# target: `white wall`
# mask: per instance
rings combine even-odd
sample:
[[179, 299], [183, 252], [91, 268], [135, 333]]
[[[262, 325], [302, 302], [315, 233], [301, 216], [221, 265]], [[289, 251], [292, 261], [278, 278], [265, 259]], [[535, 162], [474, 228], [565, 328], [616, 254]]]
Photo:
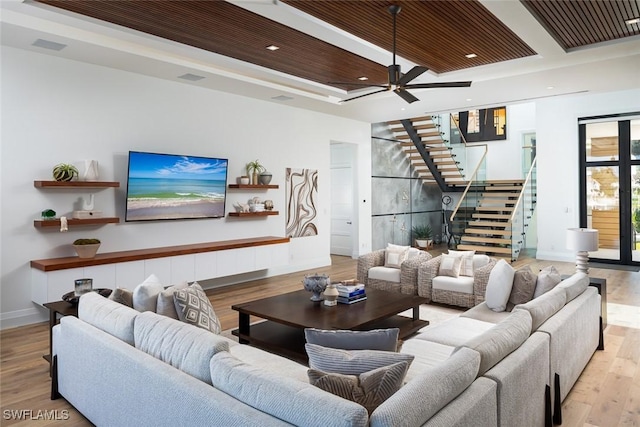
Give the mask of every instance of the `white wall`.
[[[370, 124], [199, 88], [195, 85], [173, 82], [16, 49], [2, 47], [2, 81], [1, 208], [1, 291], [0, 319], [4, 327], [44, 320], [45, 310], [31, 302], [29, 260], [74, 255], [70, 243], [78, 237], [96, 237], [102, 240], [101, 252], [106, 252], [270, 235], [284, 236], [285, 167], [319, 169], [319, 236], [291, 240], [289, 266], [281, 271], [270, 271], [268, 275], [311, 268], [329, 264], [330, 193], [329, 170], [331, 140], [358, 144], [358, 199], [368, 201], [360, 205], [359, 244], [366, 253], [370, 240]], [[117, 215], [124, 221], [124, 202], [126, 187], [127, 153], [134, 150], [229, 158], [229, 181], [244, 173], [245, 162], [258, 159], [273, 173], [273, 183], [280, 184], [280, 189], [267, 192], [228, 191], [227, 211], [232, 210], [232, 204], [256, 195], [273, 200], [281, 215], [259, 219], [234, 219], [170, 221], [70, 228], [68, 233], [33, 228], [33, 221], [47, 207], [61, 214], [70, 214], [78, 197], [88, 194], [71, 190], [38, 190], [33, 187], [33, 179], [50, 179], [53, 165], [88, 159], [99, 160], [101, 179], [121, 181], [120, 190], [104, 189], [96, 192], [96, 207], [108, 216]]]
[[579, 226], [579, 209], [578, 118], [584, 117], [640, 111], [640, 89], [634, 90], [601, 94], [589, 94], [551, 98], [538, 101], [536, 107], [536, 119], [538, 170], [538, 203], [537, 210], [538, 238], [537, 259], [572, 261], [576, 256], [565, 249], [565, 232], [567, 228]]

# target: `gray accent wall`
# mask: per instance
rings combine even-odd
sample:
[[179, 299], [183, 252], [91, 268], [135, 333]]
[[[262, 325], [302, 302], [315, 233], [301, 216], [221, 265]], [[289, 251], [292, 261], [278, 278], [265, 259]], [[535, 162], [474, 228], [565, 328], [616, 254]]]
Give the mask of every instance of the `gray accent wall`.
[[397, 141], [393, 137], [386, 123], [372, 124], [372, 163], [371, 167], [372, 173], [372, 250], [382, 249], [389, 243], [401, 245], [413, 245], [411, 230], [414, 225], [431, 224], [434, 239], [439, 240], [442, 230], [442, 194], [437, 184], [424, 184], [412, 167], [409, 160]]

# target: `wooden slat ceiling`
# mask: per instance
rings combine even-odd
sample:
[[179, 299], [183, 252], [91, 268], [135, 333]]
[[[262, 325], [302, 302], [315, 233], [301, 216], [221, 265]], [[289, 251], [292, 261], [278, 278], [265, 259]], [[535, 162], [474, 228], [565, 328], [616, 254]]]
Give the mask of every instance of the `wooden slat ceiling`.
[[602, 42], [611, 41], [640, 34], [640, 24], [627, 25], [625, 21], [634, 18], [640, 18], [640, 2], [636, 0], [599, 0], [577, 1], [539, 0], [520, 0], [524, 5], [566, 51]]

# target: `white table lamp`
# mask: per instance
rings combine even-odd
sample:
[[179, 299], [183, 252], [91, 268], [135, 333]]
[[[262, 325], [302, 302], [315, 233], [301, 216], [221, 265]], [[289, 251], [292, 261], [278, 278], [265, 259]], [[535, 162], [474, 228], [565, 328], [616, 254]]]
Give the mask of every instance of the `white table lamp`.
[[598, 229], [576, 228], [571, 228], [567, 229], [566, 240], [567, 248], [577, 252], [576, 259], [576, 272], [583, 272], [588, 275], [588, 252], [598, 250]]

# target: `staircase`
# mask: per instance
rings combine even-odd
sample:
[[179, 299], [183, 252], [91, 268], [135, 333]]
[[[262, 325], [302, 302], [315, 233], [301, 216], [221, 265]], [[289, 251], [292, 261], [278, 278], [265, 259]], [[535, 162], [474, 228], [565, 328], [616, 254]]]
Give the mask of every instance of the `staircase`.
[[466, 185], [462, 171], [450, 145], [444, 139], [439, 124], [435, 123], [432, 116], [426, 116], [409, 119], [410, 125], [419, 138], [420, 149], [414, 142], [402, 121], [396, 121], [388, 122], [393, 133], [394, 139], [398, 140], [403, 150], [408, 157], [412, 166], [424, 183], [438, 183], [428, 165], [429, 161], [422, 156], [420, 148], [427, 154], [434, 167], [435, 171], [447, 186], [462, 186]]

